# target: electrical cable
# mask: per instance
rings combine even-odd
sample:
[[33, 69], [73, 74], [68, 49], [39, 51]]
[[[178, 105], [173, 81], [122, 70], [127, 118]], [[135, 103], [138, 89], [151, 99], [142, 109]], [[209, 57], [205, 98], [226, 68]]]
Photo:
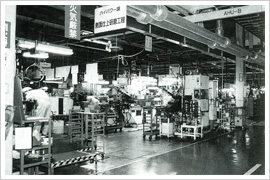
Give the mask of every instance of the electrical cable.
[[122, 61], [122, 65], [127, 66], [128, 66], [128, 63], [126, 59], [122, 56], [121, 59], [122, 59], [121, 63]]
[[118, 56], [122, 56], [127, 58], [136, 56], [140, 54], [145, 50], [143, 48], [141, 51], [133, 55], [120, 55]]

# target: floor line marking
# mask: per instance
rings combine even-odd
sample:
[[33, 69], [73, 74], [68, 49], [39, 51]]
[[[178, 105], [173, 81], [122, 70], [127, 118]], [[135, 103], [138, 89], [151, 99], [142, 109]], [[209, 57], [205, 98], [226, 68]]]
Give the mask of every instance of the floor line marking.
[[216, 138], [222, 136], [232, 133], [232, 130], [231, 132], [227, 132], [217, 136], [202, 140], [202, 141], [195, 142], [184, 146], [179, 147], [175, 149], [174, 149], [164, 152], [157, 154], [155, 154], [155, 155], [140, 159], [124, 164], [122, 164], [122, 165], [107, 169], [106, 169], [100, 172], [103, 173], [104, 173], [104, 172], [119, 168], [135, 163], [140, 161], [149, 159], [153, 157], [154, 157], [168, 153], [181, 149], [194, 145], [200, 143]]
[[243, 175], [250, 175], [258, 169], [261, 165], [262, 164], [257, 164], [254, 166]]

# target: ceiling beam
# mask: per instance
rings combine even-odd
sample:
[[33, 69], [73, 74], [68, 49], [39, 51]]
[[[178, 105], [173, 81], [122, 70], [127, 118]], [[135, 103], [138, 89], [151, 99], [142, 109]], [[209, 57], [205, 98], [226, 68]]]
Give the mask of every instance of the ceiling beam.
[[[49, 7], [53, 7], [53, 8], [65, 11], [65, 6], [63, 5], [48, 5]], [[81, 11], [81, 15], [85, 17], [87, 17], [91, 19], [94, 19], [94, 15], [92, 14]]]
[[56, 24], [55, 23], [47, 22], [42, 20], [31, 18], [24, 16], [20, 15], [16, 15], [16, 18], [23, 21], [30, 21], [30, 22], [42, 25], [46, 25], [46, 26], [58, 29], [64, 30], [66, 28], [62, 25]]
[[184, 17], [183, 18], [192, 22], [201, 22], [214, 20], [221, 19], [229, 18], [247, 15], [265, 12], [265, 7], [262, 5], [253, 5], [251, 6], [245, 6], [234, 8], [222, 10], [219, 10], [211, 12], [198, 14], [193, 15]]

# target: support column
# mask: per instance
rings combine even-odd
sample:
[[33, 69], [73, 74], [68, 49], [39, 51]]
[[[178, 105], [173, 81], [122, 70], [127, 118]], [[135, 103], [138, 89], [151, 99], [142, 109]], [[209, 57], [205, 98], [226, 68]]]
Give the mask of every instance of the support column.
[[[236, 107], [244, 107], [244, 93], [245, 75], [245, 63], [243, 59], [238, 57], [236, 57], [236, 79], [235, 83], [236, 87]], [[244, 45], [244, 31], [242, 27], [240, 25], [236, 24], [236, 41], [238, 45], [243, 47]]]
[[253, 43], [254, 45], [253, 37], [253, 33], [252, 35], [249, 31], [248, 33], [249, 45], [249, 49], [253, 49]]
[[[15, 42], [16, 20], [16, 5], [5, 5], [4, 9], [5, 11], [5, 21], [8, 23], [5, 23], [5, 31], [9, 31], [6, 34], [6, 41], [5, 46], [7, 43], [7, 47], [5, 49], [5, 60], [1, 62], [1, 76], [5, 78], [6, 79], [1, 80], [1, 82], [5, 82], [5, 85], [3, 85], [5, 100], [5, 105], [9, 105], [13, 106], [14, 90], [14, 80], [16, 68], [16, 59]], [[5, 175], [11, 175], [12, 173], [12, 161], [13, 139], [13, 125], [12, 125], [5, 141]], [[2, 122], [5, 120], [1, 118]]]

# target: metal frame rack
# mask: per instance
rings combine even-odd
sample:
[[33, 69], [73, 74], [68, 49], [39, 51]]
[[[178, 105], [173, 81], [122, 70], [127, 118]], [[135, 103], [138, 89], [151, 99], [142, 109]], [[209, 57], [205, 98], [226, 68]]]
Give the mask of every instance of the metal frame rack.
[[88, 146], [88, 142], [91, 142], [91, 146], [89, 147], [94, 147], [96, 151], [97, 147], [97, 140], [98, 136], [103, 136], [102, 138], [102, 142], [103, 154], [104, 152], [104, 138], [103, 138], [105, 134], [105, 113], [99, 113], [83, 112], [79, 112], [79, 115], [80, 113], [83, 120], [84, 118], [85, 128], [85, 132], [84, 141]]
[[[30, 118], [25, 121], [22, 121], [22, 123], [21, 127], [24, 127], [29, 126], [33, 127], [35, 123], [49, 122], [48, 123], [48, 144], [46, 145], [41, 145], [33, 147], [30, 149], [19, 149], [20, 155], [19, 165], [20, 171], [20, 175], [24, 175], [24, 169], [28, 168], [28, 173], [30, 174], [34, 174], [38, 175], [39, 173], [39, 167], [42, 165], [47, 164], [48, 168], [48, 175], [52, 174], [51, 167], [51, 158], [52, 160], [51, 147], [51, 121], [50, 119], [39, 117], [33, 117], [35, 118]], [[28, 152], [38, 152], [39, 154], [32, 158], [33, 157], [26, 158], [24, 154]], [[15, 159], [14, 161], [14, 165], [18, 164], [18, 163]]]
[[71, 143], [79, 138], [79, 141], [80, 139], [82, 146], [83, 144], [83, 125], [84, 127], [83, 122], [83, 118], [81, 117], [82, 115], [77, 111], [70, 110], [69, 117], [69, 130], [68, 134], [69, 132], [70, 141]]
[[[105, 135], [105, 114], [103, 113], [80, 112], [71, 111], [70, 114], [70, 136], [72, 142], [74, 137], [79, 137], [82, 145], [86, 144], [86, 148], [84, 149], [68, 152], [56, 154], [53, 155], [53, 161], [50, 166], [51, 168], [52, 174], [54, 174], [54, 169], [73, 164], [77, 164], [83, 162], [88, 161], [91, 163], [95, 163], [95, 174], [97, 174], [97, 169], [98, 155], [103, 159], [105, 154], [104, 147], [104, 140], [102, 144], [102, 151], [97, 151], [98, 147], [97, 140], [98, 135]], [[92, 143], [88, 146], [88, 142]]]
[[154, 136], [155, 135], [157, 139], [157, 135], [158, 136], [160, 132], [159, 131], [159, 125], [158, 118], [155, 116], [153, 111], [156, 109], [152, 107], [144, 107], [143, 110], [143, 139], [145, 139], [146, 135], [149, 135], [149, 140], [152, 140], [152, 136]]

